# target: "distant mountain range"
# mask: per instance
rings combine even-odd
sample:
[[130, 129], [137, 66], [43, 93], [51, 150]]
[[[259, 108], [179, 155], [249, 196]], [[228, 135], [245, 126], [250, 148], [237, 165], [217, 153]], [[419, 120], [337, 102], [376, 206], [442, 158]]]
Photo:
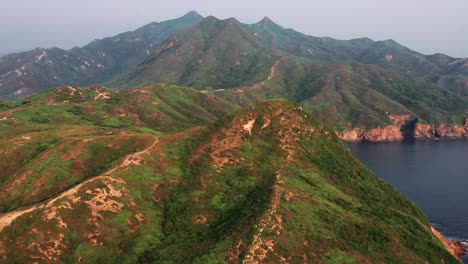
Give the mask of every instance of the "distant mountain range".
[[124, 33], [108, 38], [96, 40], [81, 48], [76, 47], [69, 50], [63, 50], [58, 48], [44, 49], [39, 48], [31, 51], [12, 54], [0, 58], [0, 99], [12, 99], [26, 96], [42, 90], [64, 85], [87, 85], [106, 81], [125, 70], [130, 66], [139, 62], [154, 51], [159, 44], [179, 29], [194, 25], [203, 19], [197, 12], [191, 12], [180, 18], [159, 23], [151, 23], [134, 31]]
[[[137, 30], [66, 51], [58, 49], [42, 49], [5, 56], [0, 64], [2, 98], [20, 98], [0, 102], [0, 263], [419, 263], [457, 263], [467, 249], [462, 243], [446, 239], [432, 228], [427, 218], [412, 202], [377, 177], [355, 158], [341, 139], [378, 141], [399, 140], [406, 138], [456, 137], [468, 132], [467, 112], [468, 105], [463, 84], [464, 68], [451, 60], [444, 63], [410, 51], [393, 42], [375, 42], [366, 39], [346, 41], [314, 38], [280, 27], [267, 18], [254, 25], [245, 25], [234, 19], [221, 20], [192, 12], [179, 19], [151, 24]], [[431, 71], [410, 70], [416, 61]], [[95, 82], [105, 84], [76, 87]], [[60, 84], [67, 84], [54, 89], [49, 88]]]
[[[344, 131], [343, 138], [354, 141], [368, 140], [373, 141], [386, 141], [401, 140], [406, 137], [431, 138], [443, 136], [468, 136], [468, 126], [465, 120], [468, 113], [468, 94], [462, 80], [468, 76], [466, 59], [455, 59], [440, 55], [426, 56], [410, 50], [390, 40], [377, 42], [366, 39], [343, 41], [326, 38], [314, 38], [279, 26], [267, 18], [254, 25], [243, 25], [233, 18], [225, 20], [208, 17], [193, 27], [182, 30], [173, 35], [140, 64], [120, 75], [107, 84], [112, 87], [123, 88], [149, 84], [157, 81], [197, 87], [213, 93], [233, 103], [245, 106], [257, 101], [272, 98], [284, 98], [301, 104], [307, 110], [339, 131]], [[371, 131], [379, 127], [387, 130]], [[449, 80], [460, 85], [449, 85]]]
[[347, 40], [313, 37], [279, 26], [267, 17], [255, 24], [242, 24], [234, 18], [220, 20], [212, 16], [205, 18], [193, 11], [180, 18], [160, 23], [153, 23], [136, 30], [93, 42], [84, 47], [66, 51], [58, 49], [37, 50], [5, 56], [0, 59], [0, 98], [9, 99], [23, 97], [38, 91], [61, 85], [87, 85], [95, 83], [104, 83], [109, 87], [121, 89], [150, 85], [157, 82], [187, 86], [216, 95], [232, 103], [243, 106], [265, 99], [274, 98], [284, 98], [298, 103], [341, 133], [343, 138], [353, 141], [385, 141], [400, 140], [407, 137], [415, 138], [457, 137], [468, 136], [468, 59], [459, 59], [440, 54], [427, 56], [411, 50], [391, 40], [375, 41], [366, 38]]

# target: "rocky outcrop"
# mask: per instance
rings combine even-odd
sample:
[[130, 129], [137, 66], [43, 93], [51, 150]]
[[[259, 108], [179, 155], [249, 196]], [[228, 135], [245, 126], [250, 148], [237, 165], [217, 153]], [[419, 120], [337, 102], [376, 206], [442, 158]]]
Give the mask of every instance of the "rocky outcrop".
[[358, 142], [362, 141], [362, 137], [364, 130], [359, 128], [355, 128], [353, 129], [346, 130], [337, 133], [339, 137], [343, 140], [347, 142]]
[[468, 138], [468, 118], [464, 121], [463, 125], [452, 125], [442, 124], [438, 127], [428, 124], [419, 122], [419, 119], [410, 115], [389, 115], [389, 117], [393, 122], [393, 124], [383, 128], [376, 128], [368, 130], [365, 130], [361, 128], [354, 128], [338, 132], [338, 136], [346, 142], [394, 142], [401, 141], [405, 139], [428, 140], [443, 138]]
[[467, 253], [467, 249], [462, 243], [458, 241], [445, 238], [441, 233], [432, 227], [431, 228], [431, 229], [434, 234], [442, 243], [449, 252], [453, 255], [459, 259]]
[[453, 126], [448, 126], [444, 124], [439, 127], [440, 128], [435, 129], [437, 137], [444, 138], [464, 137], [468, 137], [468, 119], [467, 119], [462, 127], [457, 125]]
[[337, 134], [340, 138], [347, 142], [392, 142], [401, 141], [405, 138], [399, 127], [395, 126], [388, 126], [384, 128], [379, 128], [373, 129], [366, 131], [360, 128], [356, 128], [347, 130]]
[[377, 142], [388, 142], [401, 141], [405, 138], [399, 127], [395, 126], [388, 126], [384, 128], [379, 128], [373, 129], [368, 131], [363, 134], [363, 139], [364, 141]]
[[377, 128], [366, 130], [359, 128], [355, 128], [344, 131], [338, 134], [344, 141], [353, 142], [359, 142], [363, 141], [374, 142], [390, 142], [401, 141], [406, 138], [412, 137], [414, 133], [413, 133], [415, 124], [417, 123], [417, 119], [412, 117], [411, 115], [388, 115], [394, 124], [383, 128]]
[[436, 131], [434, 126], [427, 124], [417, 124], [416, 129], [414, 134], [414, 138], [417, 139], [421, 140], [426, 139], [432, 139], [436, 135]]

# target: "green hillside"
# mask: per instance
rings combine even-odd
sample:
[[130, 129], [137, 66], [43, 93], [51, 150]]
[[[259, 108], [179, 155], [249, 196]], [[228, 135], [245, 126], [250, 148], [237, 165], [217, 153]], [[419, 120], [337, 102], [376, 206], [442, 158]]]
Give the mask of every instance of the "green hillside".
[[468, 72], [468, 59], [454, 58], [443, 54], [425, 55], [410, 49], [392, 40], [376, 41], [367, 38], [363, 38], [347, 40], [339, 40], [327, 37], [317, 37], [309, 36], [291, 29], [286, 29], [278, 25], [268, 18], [266, 18], [255, 24], [245, 25], [248, 30], [265, 43], [276, 49], [298, 56], [308, 58], [315, 61], [371, 64], [379, 66], [389, 70], [396, 71], [404, 75], [409, 74], [415, 77], [420, 77], [425, 78], [427, 82], [441, 86], [466, 98], [467, 96], [468, 84], [467, 80]]
[[[335, 134], [296, 105], [278, 99], [257, 104], [221, 120], [210, 126], [192, 129], [179, 133], [160, 134], [139, 132], [135, 129], [121, 130], [96, 127], [53, 130], [47, 136], [34, 130], [9, 136], [6, 152], [28, 153], [20, 150], [40, 144], [33, 154], [22, 159], [24, 168], [11, 181], [6, 174], [1, 176], [0, 189], [12, 195], [19, 194], [27, 206], [3, 215], [0, 219], [0, 260], [4, 263], [52, 262], [71, 263], [299, 263], [459, 263], [432, 233], [429, 222], [413, 203], [376, 177], [353, 157], [347, 148]], [[74, 178], [67, 177], [62, 172], [72, 169]], [[13, 205], [1, 198], [4, 207]], [[42, 195], [43, 199], [35, 201], [30, 198]], [[62, 139], [53, 140], [60, 131]], [[62, 186], [62, 191], [52, 193]]]
[[420, 78], [390, 70], [386, 70], [378, 66], [353, 63], [328, 63], [312, 61], [304, 58], [294, 57], [288, 57], [281, 60], [274, 68], [272, 78], [256, 86], [244, 87], [237, 89], [226, 89], [212, 93], [231, 102], [241, 105], [248, 105], [254, 102], [270, 98], [284, 98], [302, 104], [305, 110], [339, 131], [346, 129], [358, 127], [365, 129], [369, 129], [386, 126], [392, 124], [391, 115], [404, 115], [408, 114], [418, 119], [420, 123], [425, 123], [438, 125], [445, 124], [462, 124], [468, 109], [468, 99], [444, 88]]
[[280, 56], [280, 52], [276, 51], [259, 41], [250, 33], [235, 19], [219, 20], [214, 17], [208, 17], [198, 24], [190, 28], [178, 32], [161, 45], [157, 51], [136, 67], [117, 77], [107, 85], [113, 87], [128, 88], [128, 87], [144, 85], [155, 82], [162, 82], [194, 87], [231, 88], [253, 84], [267, 78], [270, 68]]
[[[341, 41], [328, 38], [314, 38], [289, 29], [285, 29], [266, 18], [254, 25], [243, 25], [234, 19], [220, 20], [209, 16], [198, 24], [177, 33], [170, 38], [151, 56], [137, 66], [110, 82], [109, 86], [123, 88], [144, 85], [157, 81], [189, 86], [210, 92], [230, 102], [244, 106], [266, 99], [283, 98], [303, 105], [305, 110], [326, 123], [337, 131], [358, 130], [356, 140], [366, 140], [364, 134], [375, 129], [392, 126], [392, 133], [405, 135], [381, 136], [383, 141], [413, 137], [417, 134], [422, 138], [451, 137], [468, 137], [468, 128], [465, 121], [468, 117], [468, 98], [465, 90], [465, 81], [458, 76], [435, 79], [435, 74], [441, 74], [443, 70], [438, 66], [441, 62], [414, 52], [393, 41], [375, 42], [368, 39]], [[416, 68], [429, 73], [424, 76], [411, 69]], [[392, 52], [392, 59], [386, 58], [387, 50]]]
[[196, 126], [210, 124], [238, 108], [213, 96], [207, 95], [188, 88], [160, 85], [154, 86], [122, 92], [118, 92], [100, 87], [79, 88], [65, 87], [37, 94], [33, 97], [0, 105], [3, 110], [0, 114], [0, 161], [0, 183], [6, 190], [0, 192], [0, 213], [43, 200], [78, 183], [82, 180], [102, 173], [105, 169], [116, 165], [124, 156], [137, 150], [145, 144], [149, 135], [159, 135], [165, 132], [175, 132]]

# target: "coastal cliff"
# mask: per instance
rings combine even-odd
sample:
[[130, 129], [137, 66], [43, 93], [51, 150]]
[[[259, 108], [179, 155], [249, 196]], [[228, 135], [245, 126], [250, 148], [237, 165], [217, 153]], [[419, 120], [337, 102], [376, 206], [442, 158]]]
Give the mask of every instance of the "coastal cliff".
[[468, 138], [468, 119], [466, 119], [459, 125], [454, 125], [442, 124], [438, 126], [419, 122], [419, 119], [410, 115], [391, 115], [389, 116], [393, 123], [393, 124], [386, 127], [367, 130], [360, 128], [354, 128], [338, 132], [338, 136], [345, 141], [350, 142], [397, 142], [405, 139], [428, 140], [446, 138]]
[[434, 234], [442, 243], [449, 252], [453, 255], [459, 259], [464, 255], [466, 255], [467, 251], [467, 248], [461, 242], [445, 238], [441, 233], [432, 227], [431, 228], [431, 229]]

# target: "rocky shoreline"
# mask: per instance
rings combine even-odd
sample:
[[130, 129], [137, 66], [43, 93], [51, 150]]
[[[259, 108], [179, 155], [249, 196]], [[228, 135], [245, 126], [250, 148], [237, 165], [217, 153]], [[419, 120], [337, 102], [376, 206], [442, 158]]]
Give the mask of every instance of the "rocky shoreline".
[[394, 124], [383, 128], [378, 128], [367, 130], [360, 128], [354, 128], [342, 131], [337, 133], [340, 138], [347, 142], [397, 142], [409, 139], [420, 140], [432, 140], [456, 138], [468, 138], [468, 119], [463, 120], [462, 125], [452, 125], [442, 124], [438, 126], [422, 123], [419, 122], [418, 118], [415, 118], [409, 115], [403, 115], [395, 116], [389, 115]]
[[436, 228], [431, 227], [431, 229], [433, 233], [442, 243], [450, 253], [459, 259], [463, 256], [467, 254], [467, 248], [462, 242], [445, 238], [440, 232], [435, 229]]

